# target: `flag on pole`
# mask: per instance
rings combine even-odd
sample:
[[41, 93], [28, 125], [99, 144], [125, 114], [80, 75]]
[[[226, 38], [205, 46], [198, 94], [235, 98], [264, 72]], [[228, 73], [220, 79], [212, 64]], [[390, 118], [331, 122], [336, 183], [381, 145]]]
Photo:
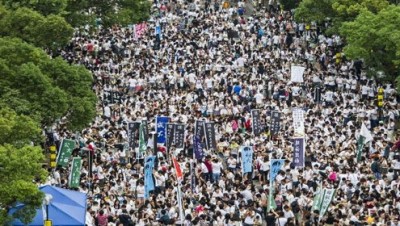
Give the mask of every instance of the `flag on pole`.
[[277, 175], [281, 169], [284, 164], [284, 159], [271, 159], [270, 164], [270, 183], [268, 203], [268, 211], [272, 209], [276, 209], [277, 207], [277, 206], [273, 197], [274, 191], [274, 181]]
[[145, 158], [144, 171], [144, 179], [145, 191], [144, 198], [147, 199], [149, 198], [149, 193], [155, 189], [155, 187], [153, 179], [153, 170], [155, 162], [156, 157], [154, 156], [149, 156]]
[[172, 157], [173, 163], [175, 170], [178, 181], [181, 181], [183, 178], [182, 170], [181, 170], [180, 166], [175, 157]]
[[250, 146], [241, 146], [240, 149], [242, 157], [242, 173], [248, 173], [252, 172], [253, 152], [253, 148]]
[[324, 190], [321, 185], [323, 184], [320, 184], [320, 186], [318, 188], [314, 198], [313, 201], [312, 211], [317, 210], [319, 210], [321, 205], [322, 198]]
[[277, 175], [281, 169], [284, 163], [284, 159], [271, 159], [270, 164], [270, 182], [273, 183]]
[[74, 157], [72, 161], [71, 171], [69, 177], [68, 186], [71, 188], [79, 188], [80, 182], [81, 169], [82, 165], [82, 161], [80, 157]]
[[139, 135], [139, 152], [141, 155], [146, 152], [147, 148], [147, 145], [145, 139], [144, 132], [144, 128], [143, 123], [140, 124]]
[[321, 200], [321, 205], [319, 209], [320, 214], [319, 217], [319, 221], [320, 221], [328, 209], [331, 202], [335, 193], [335, 189], [324, 189], [323, 196], [323, 198]]
[[364, 124], [364, 122], [361, 127], [360, 133], [358, 138], [357, 141], [357, 162], [361, 161], [361, 156], [362, 150], [365, 144], [373, 140], [373, 138], [370, 132]]

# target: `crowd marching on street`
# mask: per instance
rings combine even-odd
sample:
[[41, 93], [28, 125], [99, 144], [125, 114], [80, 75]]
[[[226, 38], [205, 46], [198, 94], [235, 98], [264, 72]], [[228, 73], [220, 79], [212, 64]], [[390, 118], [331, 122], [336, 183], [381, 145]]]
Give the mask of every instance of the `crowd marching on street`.
[[98, 115], [87, 129], [77, 132], [64, 130], [62, 124], [55, 126], [50, 138], [63, 150], [63, 142], [73, 142], [72, 157], [82, 159], [81, 173], [70, 175], [76, 168], [66, 165], [52, 170], [46, 183], [87, 193], [88, 201], [86, 225], [91, 226], [173, 225], [196, 226], [219, 225], [223, 226], [360, 225], [400, 226], [400, 138], [397, 129], [399, 118], [399, 96], [394, 85], [369, 76], [361, 59], [350, 60], [343, 53], [343, 41], [339, 35], [327, 36], [322, 31], [328, 26], [295, 22], [292, 12], [284, 11], [272, 1], [268, 7], [258, 7], [253, 14], [246, 13], [246, 2], [222, 2], [218, 0], [154, 0], [151, 20], [133, 26], [77, 30], [70, 44], [59, 53], [69, 62], [85, 65], [94, 75], [93, 89], [98, 97], [97, 111]]

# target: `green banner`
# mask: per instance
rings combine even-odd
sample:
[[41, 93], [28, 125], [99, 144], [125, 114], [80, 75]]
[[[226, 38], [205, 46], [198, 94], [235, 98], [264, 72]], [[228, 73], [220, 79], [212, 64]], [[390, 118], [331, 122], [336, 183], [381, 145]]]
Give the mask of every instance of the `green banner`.
[[323, 192], [324, 194], [324, 189], [323, 189], [320, 187], [319, 187], [317, 192], [313, 200], [313, 202], [312, 211], [317, 210], [319, 210], [322, 202]]
[[72, 161], [72, 164], [70, 173], [69, 178], [69, 182], [68, 184], [69, 188], [79, 188], [80, 183], [80, 179], [81, 171], [82, 161], [80, 157], [74, 157]]
[[323, 194], [323, 196], [321, 200], [321, 205], [319, 211], [320, 211], [319, 220], [320, 222], [321, 220], [328, 209], [331, 202], [333, 198], [335, 193], [335, 189], [326, 189], [325, 187]]
[[361, 156], [362, 152], [365, 142], [365, 137], [361, 135], [360, 135], [357, 141], [357, 162], [360, 162], [361, 160]]
[[144, 131], [144, 127], [142, 122], [140, 125], [139, 132], [139, 152], [140, 154], [145, 153], [147, 149], [147, 145], [145, 141]]
[[69, 160], [72, 154], [72, 152], [75, 148], [75, 142], [74, 140], [64, 139], [63, 140], [60, 146], [57, 157], [57, 165], [60, 166], [64, 167], [68, 166]]

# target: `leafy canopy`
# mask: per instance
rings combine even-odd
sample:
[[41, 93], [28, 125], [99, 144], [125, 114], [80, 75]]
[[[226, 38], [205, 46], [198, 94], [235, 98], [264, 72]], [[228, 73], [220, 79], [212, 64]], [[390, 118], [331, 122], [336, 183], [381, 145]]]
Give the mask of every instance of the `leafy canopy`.
[[[39, 179], [43, 181], [46, 176], [46, 171], [42, 168], [41, 163], [44, 159], [41, 148], [32, 146], [24, 146], [20, 148], [7, 144], [3, 145], [0, 145], [0, 201], [1, 205], [0, 212], [0, 224], [5, 225], [13, 218], [8, 215], [8, 210], [13, 207], [18, 203], [24, 203], [26, 207], [16, 212], [13, 217], [17, 217], [24, 223], [29, 223], [37, 213], [35, 209], [41, 206], [43, 198], [43, 193], [38, 189], [36, 184], [32, 181]], [[0, 120], [2, 119], [0, 115]]]
[[3, 36], [17, 37], [38, 47], [46, 49], [55, 49], [63, 47], [70, 41], [74, 31], [72, 27], [66, 22], [64, 18], [58, 15], [50, 15], [46, 17], [31, 9], [23, 7], [22, 8], [18, 8], [12, 11], [6, 9], [0, 5], [0, 35]]
[[96, 97], [91, 88], [92, 82], [92, 74], [82, 66], [70, 65], [60, 58], [50, 59], [44, 51], [15, 38], [0, 38], [0, 85], [3, 87], [0, 90], [0, 107], [7, 107], [13, 109], [19, 114], [26, 115], [40, 122], [43, 126], [53, 124], [57, 120], [64, 119], [68, 128], [74, 130], [81, 129], [88, 125], [95, 116], [95, 111]]
[[377, 71], [383, 71], [391, 80], [400, 75], [399, 67], [400, 63], [400, 30], [397, 28], [400, 23], [400, 6], [391, 5], [376, 14], [365, 10], [353, 21], [344, 23], [340, 30], [341, 34], [345, 36], [348, 44], [345, 48], [346, 55], [351, 58], [363, 58], [367, 65], [368, 65]]

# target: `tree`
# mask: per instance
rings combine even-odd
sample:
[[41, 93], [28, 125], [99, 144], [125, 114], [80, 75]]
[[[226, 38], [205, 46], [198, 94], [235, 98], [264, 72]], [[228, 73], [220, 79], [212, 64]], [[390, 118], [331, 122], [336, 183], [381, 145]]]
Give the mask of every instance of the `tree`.
[[99, 19], [103, 26], [109, 27], [115, 24], [124, 26], [146, 20], [149, 18], [151, 3], [147, 0], [116, 0], [112, 1], [108, 0], [84, 0], [80, 1], [72, 0], [68, 0], [65, 17], [68, 23], [72, 24], [74, 26], [94, 25], [96, 20]]
[[299, 6], [295, 11], [295, 19], [298, 21], [309, 23], [313, 21], [318, 22], [320, 23], [324, 21], [328, 18], [332, 18], [335, 14], [332, 7], [334, 0], [304, 0], [300, 2]]
[[327, 33], [338, 33], [338, 32], [343, 22], [353, 21], [362, 11], [369, 11], [373, 13], [377, 13], [383, 9], [385, 9], [390, 3], [386, 0], [305, 0], [300, 3], [299, 7], [295, 10], [295, 19], [298, 21], [303, 21], [309, 23], [313, 21], [320, 23], [328, 18], [332, 21], [332, 25], [327, 31]]
[[26, 115], [38, 121], [42, 126], [51, 125], [58, 120], [64, 119], [68, 129], [81, 129], [88, 125], [95, 116], [95, 111], [96, 97], [91, 88], [92, 82], [92, 77], [89, 71], [82, 66], [71, 65], [59, 58], [52, 59], [48, 57], [44, 51], [21, 41], [20, 39], [0, 38], [0, 84], [2, 88], [0, 90], [0, 107], [8, 107], [20, 114]]
[[389, 5], [388, 7], [375, 14], [369, 11], [365, 10], [360, 13], [354, 21], [344, 23], [340, 30], [341, 34], [346, 37], [347, 45], [344, 50], [346, 55], [350, 58], [354, 59], [358, 58], [363, 59], [370, 68], [376, 71], [383, 71], [385, 74], [387, 79], [394, 81], [395, 77], [400, 76], [399, 64], [400, 66], [400, 44], [398, 41], [400, 37], [400, 32], [397, 28], [400, 23], [400, 6]]
[[280, 4], [282, 5], [284, 10], [289, 11], [293, 9], [297, 6], [299, 1], [297, 0], [280, 0]]
[[55, 49], [63, 47], [69, 42], [73, 34], [73, 28], [67, 23], [63, 17], [56, 15], [50, 15], [46, 17], [31, 9], [23, 7], [12, 11], [6, 9], [0, 6], [0, 11], [3, 11], [3, 16], [0, 17], [0, 35], [5, 36], [17, 37], [38, 47], [50, 49]]
[[[44, 195], [33, 181], [38, 179], [43, 181], [46, 176], [46, 171], [42, 168], [41, 163], [44, 159], [41, 148], [32, 146], [25, 146], [18, 148], [8, 144], [0, 145], [0, 224], [5, 225], [13, 218], [19, 218], [22, 222], [27, 224], [31, 222], [36, 213], [35, 209], [41, 206]], [[18, 203], [24, 203], [26, 206], [15, 213], [12, 217], [8, 216], [8, 211]]]
[[56, 15], [62, 13], [65, 9], [67, 5], [67, 0], [2, 0], [2, 2], [7, 8], [15, 10], [24, 7], [29, 8], [38, 12], [43, 15], [47, 16], [52, 14]]
[[41, 135], [41, 131], [40, 124], [31, 118], [27, 116], [23, 115], [19, 115], [14, 111], [8, 108], [2, 108], [0, 111], [0, 145], [9, 144], [13, 145], [18, 148], [22, 148], [25, 144], [29, 144], [32, 142], [37, 145], [44, 140]]
[[36, 213], [35, 209], [42, 204], [43, 195], [33, 181], [43, 181], [48, 173], [42, 169], [41, 165], [44, 159], [41, 148], [37, 146], [30, 145], [32, 141], [37, 144], [42, 140], [40, 125], [34, 120], [26, 116], [17, 114], [16, 112], [8, 108], [1, 108], [0, 113], [0, 225], [4, 225], [13, 218], [8, 215], [8, 210], [13, 207], [19, 202], [28, 205], [22, 210], [17, 212], [14, 217], [21, 219], [25, 224], [32, 220]]

